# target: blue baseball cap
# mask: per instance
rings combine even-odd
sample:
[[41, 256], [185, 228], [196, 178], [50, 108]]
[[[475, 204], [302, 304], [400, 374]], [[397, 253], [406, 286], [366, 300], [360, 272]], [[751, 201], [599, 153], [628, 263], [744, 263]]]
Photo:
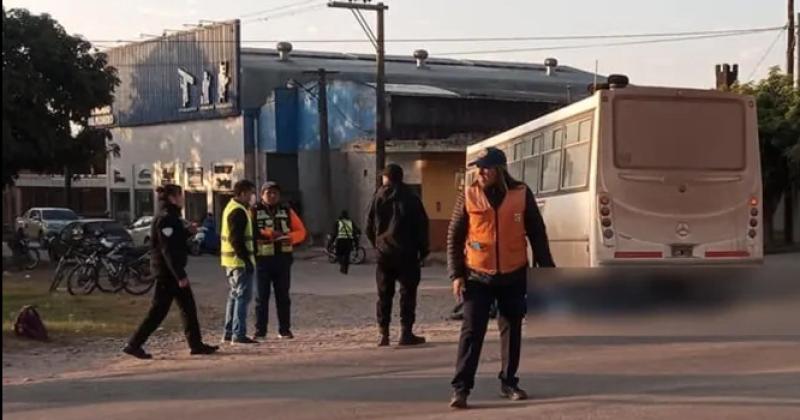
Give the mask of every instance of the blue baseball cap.
[[481, 151], [477, 159], [467, 165], [470, 166], [476, 166], [479, 168], [492, 168], [506, 165], [507, 161], [505, 153], [499, 149], [494, 147], [489, 147], [482, 151]]

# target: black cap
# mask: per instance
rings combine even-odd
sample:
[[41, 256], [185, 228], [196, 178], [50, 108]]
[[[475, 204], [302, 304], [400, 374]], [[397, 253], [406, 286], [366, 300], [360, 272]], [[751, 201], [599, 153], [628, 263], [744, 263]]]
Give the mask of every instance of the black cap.
[[276, 182], [272, 181], [267, 181], [262, 185], [261, 189], [261, 193], [262, 193], [270, 189], [275, 189], [279, 191], [281, 191], [280, 185]]
[[403, 180], [403, 168], [396, 164], [390, 164], [385, 167], [383, 171], [383, 175], [387, 177], [393, 184], [400, 184]]
[[478, 157], [475, 161], [469, 163], [468, 166], [476, 166], [480, 168], [492, 168], [506, 165], [507, 161], [505, 153], [494, 147], [489, 147], [482, 151], [481, 151]]

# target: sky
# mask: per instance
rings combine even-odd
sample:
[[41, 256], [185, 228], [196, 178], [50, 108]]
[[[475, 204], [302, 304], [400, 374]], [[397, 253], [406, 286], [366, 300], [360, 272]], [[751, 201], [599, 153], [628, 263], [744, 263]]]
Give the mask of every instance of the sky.
[[[488, 1], [466, 0], [383, 0], [390, 7], [386, 14], [387, 54], [411, 55], [415, 49], [427, 49], [431, 57], [457, 52], [491, 50], [480, 54], [447, 55], [448, 58], [483, 59], [542, 63], [546, 57], [556, 57], [561, 64], [594, 71], [596, 61], [600, 74], [626, 73], [634, 84], [706, 88], [714, 86], [714, 64], [738, 63], [741, 82], [764, 77], [771, 65], [785, 66], [786, 31], [773, 31], [741, 36], [655, 44], [499, 53], [499, 49], [558, 47], [567, 45], [604, 43], [609, 40], [484, 42], [429, 42], [399, 43], [392, 39], [593, 35], [720, 30], [776, 27], [786, 24], [787, 0], [502, 0]], [[6, 0], [4, 8], [23, 7], [37, 13], [49, 13], [63, 25], [69, 33], [80, 34], [90, 40], [136, 40], [143, 34], [156, 35], [167, 29], [183, 29], [202, 20], [243, 19], [242, 40], [270, 40], [265, 43], [242, 43], [247, 47], [274, 47], [274, 40], [364, 39], [358, 43], [294, 43], [294, 49], [368, 53], [374, 51], [352, 14], [348, 10], [327, 8], [323, 0], [241, 0], [237, 1], [203, 0], [127, 0]], [[374, 13], [365, 13], [367, 21], [374, 25]]]

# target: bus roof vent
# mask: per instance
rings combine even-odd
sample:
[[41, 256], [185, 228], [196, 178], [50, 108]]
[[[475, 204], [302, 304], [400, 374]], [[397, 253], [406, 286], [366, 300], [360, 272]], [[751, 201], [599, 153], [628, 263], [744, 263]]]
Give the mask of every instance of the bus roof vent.
[[558, 65], [558, 60], [555, 58], [546, 58], [544, 62], [544, 64], [546, 68], [546, 74], [549, 76], [554, 76], [555, 74], [555, 70]]
[[290, 60], [289, 59], [290, 54], [293, 49], [293, 45], [288, 42], [279, 42], [276, 47], [279, 55], [279, 61], [285, 62]]
[[629, 79], [626, 75], [618, 74], [610, 74], [607, 79], [608, 85], [610, 89], [621, 89], [627, 87], [629, 83]]

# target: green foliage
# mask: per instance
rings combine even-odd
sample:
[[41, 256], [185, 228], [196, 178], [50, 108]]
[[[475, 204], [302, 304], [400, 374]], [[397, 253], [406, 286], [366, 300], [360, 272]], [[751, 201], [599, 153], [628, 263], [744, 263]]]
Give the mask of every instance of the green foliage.
[[35, 15], [24, 9], [4, 9], [2, 18], [3, 66], [3, 117], [2, 180], [4, 186], [11, 184], [20, 171], [27, 170], [42, 173], [58, 173], [66, 167], [79, 167], [101, 154], [107, 154], [106, 141], [111, 138], [108, 130], [91, 128], [86, 125], [92, 110], [112, 103], [114, 89], [119, 83], [115, 69], [108, 66], [106, 56], [94, 50], [89, 42], [75, 36], [68, 35], [62, 26], [47, 14]]
[[791, 183], [800, 183], [800, 89], [795, 88], [791, 77], [781, 72], [778, 67], [772, 67], [769, 72], [768, 77], [756, 83], [737, 85], [732, 88], [734, 92], [754, 96], [757, 105], [764, 191], [764, 204], [768, 215], [772, 215], [782, 194]]

